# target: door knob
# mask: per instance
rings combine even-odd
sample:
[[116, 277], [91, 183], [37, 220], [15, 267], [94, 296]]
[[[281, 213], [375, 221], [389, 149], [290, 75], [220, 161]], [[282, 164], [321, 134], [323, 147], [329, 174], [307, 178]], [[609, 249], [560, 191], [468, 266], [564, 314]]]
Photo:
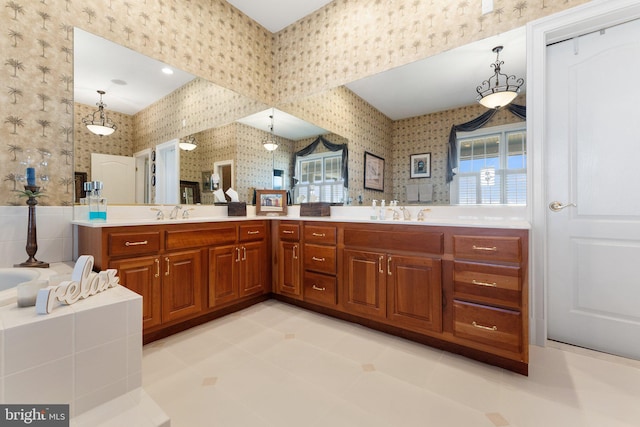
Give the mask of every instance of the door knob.
[[576, 203], [561, 204], [563, 203], [556, 201], [554, 201], [549, 204], [549, 209], [553, 211], [554, 212], [558, 212], [562, 210], [567, 207], [571, 206], [576, 207]]

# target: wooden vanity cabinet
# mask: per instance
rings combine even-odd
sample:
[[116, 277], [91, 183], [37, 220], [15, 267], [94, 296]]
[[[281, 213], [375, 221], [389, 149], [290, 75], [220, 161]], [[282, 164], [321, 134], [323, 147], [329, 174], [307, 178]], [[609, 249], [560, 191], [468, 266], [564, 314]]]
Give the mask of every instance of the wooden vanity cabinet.
[[274, 291], [279, 294], [287, 295], [298, 300], [302, 298], [301, 250], [300, 237], [300, 223], [291, 221], [277, 221], [275, 224], [275, 231], [274, 236], [277, 236], [276, 258], [275, 263], [277, 267], [277, 276], [275, 279]]
[[452, 237], [453, 267], [452, 328], [455, 340], [468, 346], [521, 362], [528, 363], [527, 280], [528, 234], [521, 230], [466, 229], [457, 231]]
[[303, 264], [304, 268], [303, 279], [303, 300], [309, 302], [334, 308], [337, 303], [337, 280], [336, 276], [338, 267], [337, 254], [337, 226], [333, 224], [307, 222], [303, 223]]
[[120, 283], [143, 296], [143, 325], [145, 335], [162, 336], [157, 333], [179, 324], [195, 324], [192, 319], [208, 315], [221, 305], [238, 301], [244, 301], [267, 292], [270, 278], [267, 221], [261, 221], [211, 223], [162, 223], [155, 225], [111, 227], [78, 227], [78, 246], [80, 254], [94, 255], [96, 269], [117, 268]]
[[362, 225], [356, 226], [344, 225], [344, 252], [343, 309], [350, 313], [366, 316], [405, 329], [421, 332], [440, 332], [442, 328], [442, 280], [441, 255], [443, 251], [443, 232], [423, 232], [417, 229], [400, 226], [378, 225]]
[[270, 283], [267, 250], [268, 240], [267, 227], [265, 221], [252, 221], [238, 225], [238, 239], [229, 239], [224, 243], [233, 242], [225, 245], [209, 248], [208, 253], [209, 265], [208, 280], [209, 296], [208, 303], [209, 307], [216, 307], [234, 302], [248, 296], [265, 293], [269, 289], [268, 284]]

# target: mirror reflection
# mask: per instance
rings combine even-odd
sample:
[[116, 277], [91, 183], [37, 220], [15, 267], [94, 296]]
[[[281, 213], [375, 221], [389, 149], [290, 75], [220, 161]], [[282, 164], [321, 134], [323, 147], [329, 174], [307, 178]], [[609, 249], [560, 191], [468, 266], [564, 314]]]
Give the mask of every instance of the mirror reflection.
[[[525, 36], [524, 28], [465, 46], [334, 89], [302, 100], [281, 105], [277, 109], [189, 75], [182, 85], [171, 90], [159, 101], [153, 102], [132, 115], [118, 112], [115, 107], [117, 90], [124, 86], [124, 93], [130, 95], [132, 91], [126, 77], [109, 79], [102, 84], [107, 113], [118, 125], [118, 131], [107, 137], [96, 137], [78, 125], [75, 137], [76, 171], [92, 174], [91, 153], [104, 153], [133, 158], [136, 173], [134, 203], [176, 203], [180, 200], [191, 200], [181, 187], [180, 181], [199, 184], [200, 203], [215, 203], [228, 198], [224, 192], [230, 187], [237, 189], [240, 200], [251, 202], [254, 189], [282, 187], [291, 190], [292, 201], [326, 200], [370, 204], [372, 199], [397, 199], [401, 203], [436, 204], [473, 203], [471, 196], [460, 197], [460, 173], [451, 184], [447, 180], [448, 137], [452, 125], [465, 122], [487, 111], [475, 102], [476, 86], [491, 73], [490, 65], [495, 58], [491, 48], [497, 43], [505, 44], [503, 55], [508, 72], [524, 78]], [[295, 112], [334, 128], [344, 130], [349, 139], [318, 127], [309, 135], [288, 135], [282, 131], [290, 118], [309, 125], [284, 111]], [[363, 158], [367, 152], [384, 160], [384, 182], [373, 190], [366, 184]], [[332, 144], [351, 144], [348, 167], [344, 167], [341, 158], [322, 143], [305, 158], [294, 155], [315, 142], [320, 135]], [[97, 83], [87, 88], [92, 97], [85, 101], [76, 95], [76, 121], [96, 110]], [[491, 128], [520, 122], [524, 130], [524, 122], [503, 109], [486, 125]], [[278, 148], [272, 152], [265, 149], [270, 139], [277, 139]], [[526, 141], [522, 142], [519, 157], [526, 165]], [[181, 143], [195, 144], [196, 149], [189, 151], [179, 149]], [[470, 171], [476, 181], [480, 182], [479, 176], [486, 168]], [[458, 156], [468, 158], [468, 153], [458, 143]], [[473, 158], [474, 163], [485, 160], [475, 152]], [[411, 165], [414, 160], [423, 165], [414, 171]], [[92, 40], [87, 57], [96, 50]], [[525, 97], [521, 96], [514, 102], [523, 105]], [[80, 60], [84, 54], [78, 50], [75, 59]], [[131, 203], [117, 200], [110, 197], [111, 203]], [[499, 177], [506, 176], [505, 172], [497, 171]], [[503, 198], [494, 203], [509, 203]], [[468, 136], [460, 133], [460, 141]]]
[[[75, 37], [75, 113], [77, 122], [75, 140], [75, 170], [78, 175], [86, 173], [89, 180], [105, 182], [103, 193], [110, 203], [121, 204], [144, 203], [168, 204], [173, 203], [193, 203], [212, 204], [230, 199], [225, 193], [230, 187], [238, 192], [238, 199], [251, 202], [253, 189], [273, 188], [275, 170], [279, 171], [277, 185], [284, 189], [293, 190], [293, 154], [301, 147], [307, 146], [318, 136], [329, 132], [288, 114], [173, 68], [173, 74], [163, 75], [166, 65], [76, 28]], [[109, 136], [94, 135], [84, 126], [80, 125], [82, 119], [100, 108], [91, 106], [97, 99], [97, 90], [103, 91], [104, 113], [118, 128]], [[273, 137], [280, 143], [274, 152], [267, 151], [263, 142]], [[148, 95], [157, 92], [157, 100]], [[221, 196], [216, 197], [216, 190], [221, 190]]]

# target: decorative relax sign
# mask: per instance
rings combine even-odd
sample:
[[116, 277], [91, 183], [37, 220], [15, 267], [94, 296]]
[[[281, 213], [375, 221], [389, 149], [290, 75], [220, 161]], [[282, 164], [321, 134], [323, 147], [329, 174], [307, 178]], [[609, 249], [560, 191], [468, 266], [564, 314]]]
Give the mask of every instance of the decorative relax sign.
[[70, 281], [64, 281], [55, 286], [50, 286], [44, 289], [39, 290], [36, 301], [36, 310], [38, 314], [46, 314], [51, 313], [57, 301], [64, 304], [70, 305], [80, 300], [96, 294], [105, 290], [119, 285], [119, 280], [116, 269], [110, 269], [96, 273], [92, 271], [94, 263], [94, 258], [90, 255], [83, 255], [78, 258], [75, 264]]

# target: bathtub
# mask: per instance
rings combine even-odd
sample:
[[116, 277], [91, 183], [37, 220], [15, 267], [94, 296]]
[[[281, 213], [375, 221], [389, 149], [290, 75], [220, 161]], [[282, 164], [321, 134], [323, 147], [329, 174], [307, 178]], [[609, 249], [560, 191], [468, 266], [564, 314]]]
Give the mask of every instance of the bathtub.
[[[58, 272], [51, 268], [0, 268], [0, 306], [4, 306], [16, 303], [17, 297], [16, 286], [21, 283], [38, 279], [52, 281], [50, 280], [58, 276]], [[62, 280], [57, 280], [58, 282]]]

